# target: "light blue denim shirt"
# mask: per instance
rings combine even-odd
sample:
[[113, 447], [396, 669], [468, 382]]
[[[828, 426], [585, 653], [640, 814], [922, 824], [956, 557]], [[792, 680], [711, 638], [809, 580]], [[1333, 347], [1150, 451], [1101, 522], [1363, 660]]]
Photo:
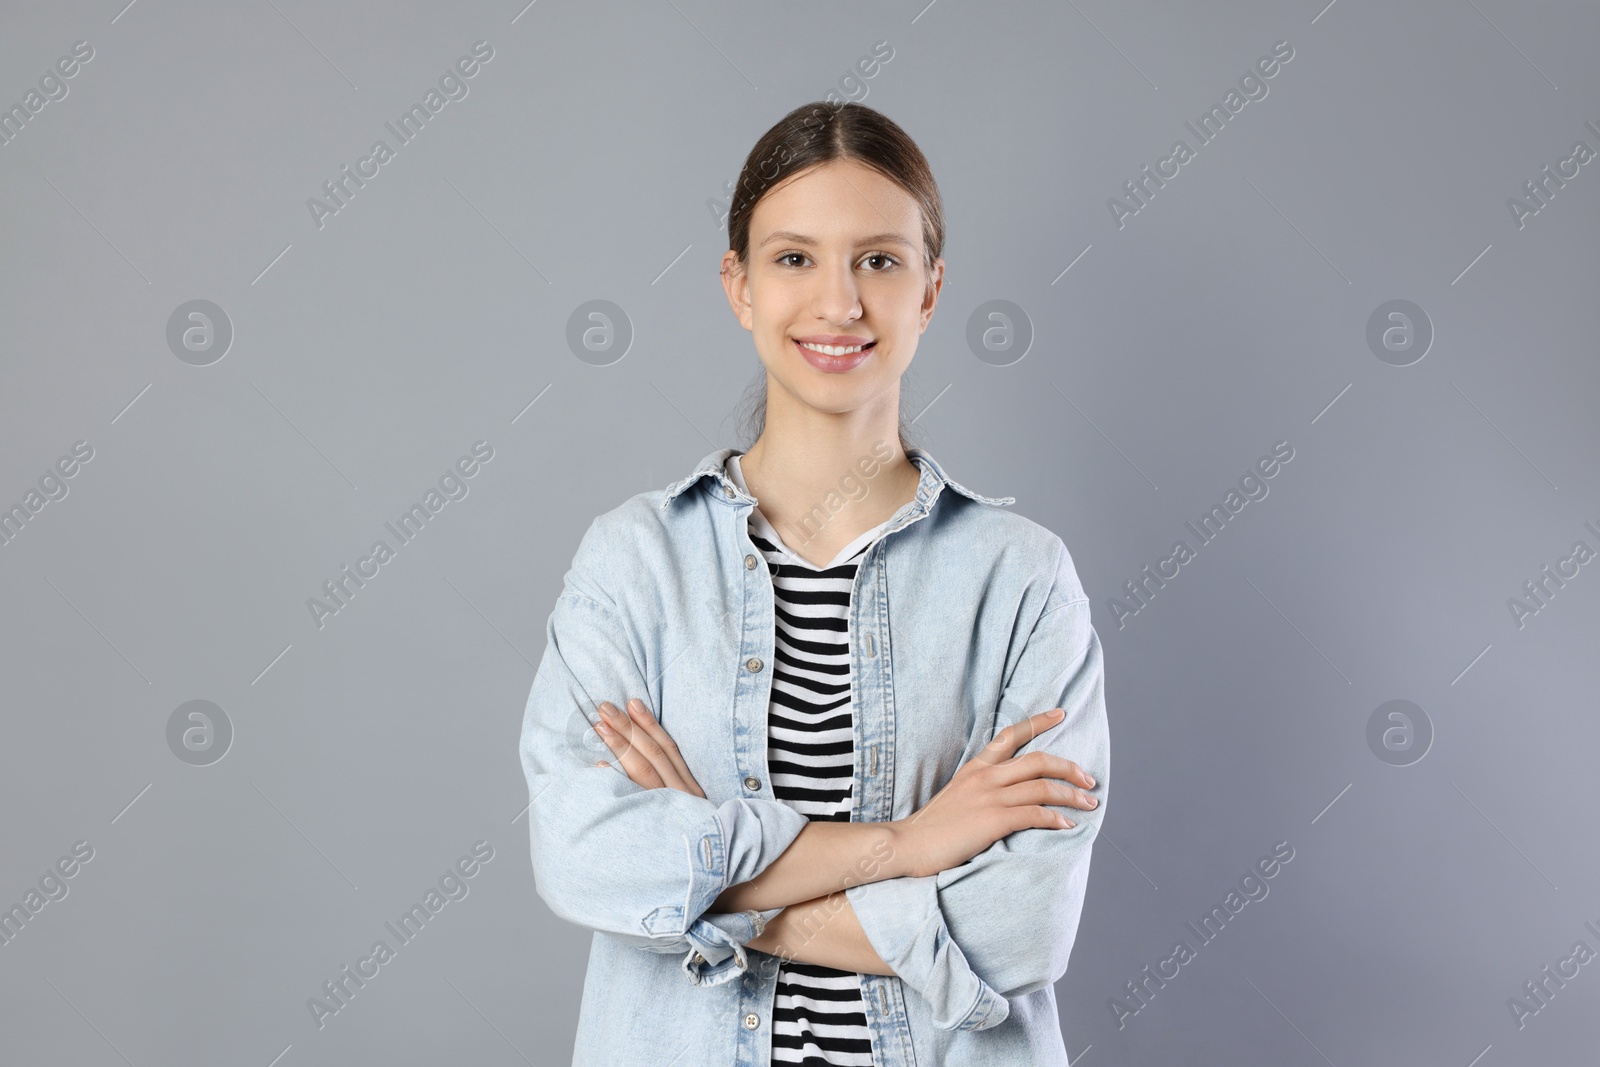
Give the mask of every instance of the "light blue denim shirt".
[[[555, 915], [594, 931], [576, 1037], [574, 1065], [767, 1067], [778, 958], [746, 946], [780, 909], [727, 914], [709, 911], [725, 888], [755, 878], [795, 840], [809, 820], [774, 796], [767, 774], [767, 725], [775, 634], [772, 578], [748, 532], [748, 511], [759, 503], [726, 477], [726, 447], [708, 454], [688, 476], [661, 490], [642, 492], [594, 520], [579, 545], [547, 624], [547, 644], [525, 708], [519, 751], [530, 792], [529, 831], [536, 890]], [[1065, 718], [1017, 751], [1045, 750], [1079, 763], [1097, 780], [1092, 811], [1057, 806], [1077, 827], [1020, 829], [940, 874], [841, 885], [870, 942], [896, 975], [862, 975], [863, 998], [878, 1067], [1066, 1064], [1053, 986], [1066, 972], [1084, 901], [1092, 847], [1109, 798], [1109, 743], [1101, 646], [1070, 553], [1055, 533], [950, 479], [924, 448], [907, 452], [922, 472], [914, 499], [899, 509], [858, 566], [850, 616], [854, 694], [855, 822], [905, 819], [923, 806], [1005, 726], [1059, 705]], [[613, 756], [592, 729], [601, 700], [620, 706], [637, 696], [673, 738], [706, 796], [636, 786], [620, 769], [596, 764]]]

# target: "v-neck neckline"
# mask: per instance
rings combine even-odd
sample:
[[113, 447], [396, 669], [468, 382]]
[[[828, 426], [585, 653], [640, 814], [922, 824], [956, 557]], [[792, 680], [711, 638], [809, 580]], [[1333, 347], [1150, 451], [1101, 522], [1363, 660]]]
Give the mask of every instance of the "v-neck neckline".
[[[815, 572], [825, 571], [845, 563], [876, 538], [891, 522], [892, 518], [864, 532], [841, 549], [834, 559], [820, 568], [788, 547], [766, 516], [755, 505], [752, 509], [751, 518], [758, 532], [798, 565]], [[743, 492], [751, 493], [743, 478], [739, 453], [729, 456], [726, 466], [728, 475]]]

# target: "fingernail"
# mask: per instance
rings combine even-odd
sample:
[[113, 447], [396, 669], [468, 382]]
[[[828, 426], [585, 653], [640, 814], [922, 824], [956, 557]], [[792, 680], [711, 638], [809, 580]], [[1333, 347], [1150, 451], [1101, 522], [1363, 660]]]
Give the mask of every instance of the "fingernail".
[[611, 736], [615, 733], [610, 726], [604, 722], [597, 724], [597, 731], [604, 736]]
[[1086, 776], [1089, 788], [1094, 788], [1096, 785], [1096, 780], [1091, 774]]
[[1061, 718], [1064, 714], [1064, 710], [1060, 708], [1054, 708], [1046, 714], [1051, 718]]

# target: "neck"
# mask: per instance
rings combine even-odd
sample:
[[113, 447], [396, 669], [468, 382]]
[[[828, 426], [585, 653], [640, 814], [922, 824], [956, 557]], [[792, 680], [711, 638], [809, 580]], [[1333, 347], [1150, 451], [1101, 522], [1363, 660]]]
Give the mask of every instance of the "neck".
[[765, 516], [792, 547], [811, 542], [841, 545], [888, 518], [912, 498], [922, 473], [903, 451], [898, 434], [898, 385], [876, 401], [845, 413], [829, 413], [795, 401], [770, 380], [764, 431], [740, 461], [742, 475]]

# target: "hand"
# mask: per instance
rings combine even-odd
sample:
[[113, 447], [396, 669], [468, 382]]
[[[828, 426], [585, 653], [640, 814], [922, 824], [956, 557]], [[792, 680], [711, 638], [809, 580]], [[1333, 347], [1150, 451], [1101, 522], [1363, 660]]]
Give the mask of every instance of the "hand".
[[[654, 718], [642, 701], [635, 699], [628, 702], [628, 713], [624, 714], [608, 701], [599, 705], [601, 722], [595, 729], [616, 757], [621, 768], [634, 783], [645, 788], [672, 788], [704, 798], [704, 794], [685, 763], [676, 744]], [[600, 761], [599, 766], [609, 766], [609, 761]]]
[[1063, 805], [1089, 810], [1097, 806], [1097, 799], [1077, 788], [1050, 780], [1056, 777], [1090, 790], [1096, 783], [1077, 763], [1040, 750], [1015, 758], [1015, 751], [1046, 729], [1065, 720], [1054, 716], [1062, 709], [1054, 709], [1005, 728], [979, 755], [960, 767], [949, 783], [919, 810], [907, 818], [890, 823], [897, 833], [896, 849], [911, 876], [933, 875], [967, 861], [997, 840], [1017, 830], [1036, 827], [1070, 829], [1076, 824], [1050, 805]]

